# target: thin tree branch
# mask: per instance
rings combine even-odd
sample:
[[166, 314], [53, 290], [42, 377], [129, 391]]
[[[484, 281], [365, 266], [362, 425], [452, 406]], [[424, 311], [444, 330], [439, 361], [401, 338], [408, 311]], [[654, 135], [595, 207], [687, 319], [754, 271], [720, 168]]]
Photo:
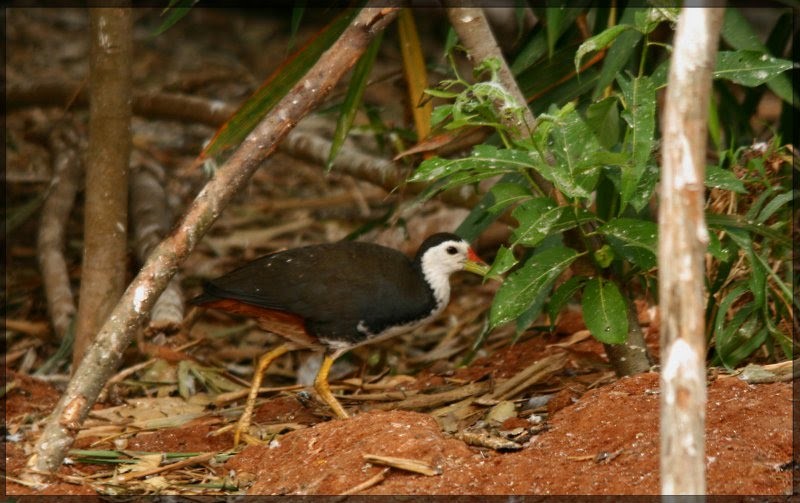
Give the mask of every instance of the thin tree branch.
[[659, 214], [659, 295], [661, 314], [662, 371], [661, 376], [661, 445], [660, 458], [662, 495], [702, 495], [706, 492], [704, 433], [706, 394], [704, 312], [704, 255], [709, 239], [704, 216], [704, 175], [706, 158], [707, 120], [713, 71], [724, 10], [719, 8], [684, 8], [679, 17], [670, 67], [663, 123], [663, 159]]
[[[134, 151], [132, 180], [130, 194], [130, 209], [135, 251], [139, 262], [144, 263], [152, 251], [169, 231], [172, 225], [172, 216], [167, 200], [167, 195], [164, 188], [165, 177], [163, 168], [154, 161], [145, 158], [144, 154]], [[146, 331], [150, 336], [160, 332], [173, 333], [180, 330], [184, 316], [184, 300], [178, 274], [170, 280], [167, 287], [158, 299], [152, 310], [148, 327]]]
[[[373, 8], [363, 9], [338, 40], [321, 57], [305, 76], [267, 115], [242, 143], [199, 194], [175, 229], [154, 250], [136, 277], [126, 290], [88, 351], [50, 417], [28, 461], [28, 466], [37, 472], [53, 472], [58, 469], [77, 432], [103, 386], [119, 365], [123, 353], [159, 296], [182, 263], [236, 192], [242, 188], [256, 169], [294, 125], [326, 96], [347, 70], [353, 66], [375, 34], [396, 16], [396, 7]], [[35, 473], [28, 473], [31, 481], [44, 483]]]

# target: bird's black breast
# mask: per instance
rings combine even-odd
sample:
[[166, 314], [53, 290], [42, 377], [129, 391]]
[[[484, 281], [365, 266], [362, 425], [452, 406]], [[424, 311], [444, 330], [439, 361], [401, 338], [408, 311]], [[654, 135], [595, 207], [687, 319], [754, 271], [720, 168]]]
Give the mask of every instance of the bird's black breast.
[[205, 297], [232, 299], [265, 308], [284, 311], [302, 316], [307, 332], [318, 338], [354, 343], [361, 342], [367, 338], [367, 333], [376, 335], [389, 328], [414, 322], [427, 317], [436, 307], [436, 301], [420, 270], [403, 254], [395, 250], [368, 243], [342, 242], [333, 244], [301, 247], [265, 256], [210, 282], [206, 288]]

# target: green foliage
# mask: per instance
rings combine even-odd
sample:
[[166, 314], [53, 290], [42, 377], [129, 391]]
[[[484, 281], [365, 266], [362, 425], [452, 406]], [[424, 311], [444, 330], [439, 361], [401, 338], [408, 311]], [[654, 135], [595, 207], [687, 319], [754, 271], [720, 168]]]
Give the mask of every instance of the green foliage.
[[[500, 248], [488, 276], [508, 275], [496, 294], [490, 311], [488, 330], [513, 320], [521, 333], [546, 310], [552, 324], [567, 302], [580, 298], [586, 323], [593, 336], [604, 343], [618, 344], [627, 340], [629, 298], [655, 292], [658, 228], [651, 210], [658, 175], [657, 91], [666, 85], [671, 37], [663, 27], [674, 28], [680, 9], [630, 8], [622, 10], [619, 24], [613, 23], [618, 11], [550, 8], [543, 10], [545, 26], [531, 33], [511, 67], [525, 95], [536, 98], [531, 108], [541, 113], [529, 138], [512, 141], [501, 115], [518, 112], [495, 77], [493, 62], [482, 62], [475, 75], [492, 73], [487, 82], [468, 83], [458, 75], [428, 93], [448, 101], [434, 110], [435, 121], [444, 130], [483, 125], [496, 129], [500, 145], [477, 145], [469, 156], [457, 159], [430, 158], [422, 163], [410, 179], [430, 183], [426, 198], [440, 191], [501, 176], [467, 220], [472, 234], [508, 211], [514, 220], [508, 245]], [[795, 195], [786, 172], [791, 160], [785, 151], [772, 146], [757, 152], [745, 149], [721, 151], [719, 164], [707, 167], [706, 184], [711, 200], [706, 217], [710, 228], [707, 322], [712, 361], [732, 367], [762, 348], [777, 358], [793, 355], [791, 309], [799, 304], [790, 293], [796, 282], [791, 268], [790, 205]], [[744, 87], [746, 93], [769, 86], [781, 99], [790, 100], [792, 93], [781, 87], [791, 63], [769, 53], [765, 46], [747, 37], [749, 26], [734, 9], [726, 18], [725, 40], [734, 50], [720, 50], [714, 76], [720, 88]], [[749, 127], [749, 115], [732, 124], [714, 104], [712, 111], [713, 145], [731, 144], [737, 132]], [[770, 47], [778, 47], [788, 40], [785, 15], [776, 26]], [[536, 173], [551, 183], [559, 194], [547, 193], [534, 182]], [[581, 15], [593, 31], [589, 37], [582, 37], [576, 21]], [[590, 56], [605, 51], [601, 69], [592, 68]], [[581, 267], [563, 282], [558, 279], [580, 258]]]

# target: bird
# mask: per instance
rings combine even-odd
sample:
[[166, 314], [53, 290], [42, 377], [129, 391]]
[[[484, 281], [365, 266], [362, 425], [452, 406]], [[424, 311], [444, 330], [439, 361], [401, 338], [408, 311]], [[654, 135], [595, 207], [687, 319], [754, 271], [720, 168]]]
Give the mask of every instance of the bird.
[[338, 418], [347, 418], [348, 414], [330, 390], [327, 377], [335, 359], [353, 348], [408, 332], [437, 316], [450, 302], [450, 275], [462, 269], [485, 277], [489, 268], [464, 239], [453, 233], [441, 232], [425, 238], [412, 259], [395, 249], [368, 242], [348, 241], [303, 246], [265, 255], [204, 284], [202, 293], [191, 300], [193, 304], [253, 318], [261, 329], [281, 337], [287, 341], [263, 354], [256, 365], [245, 407], [234, 432], [234, 448], [238, 446], [241, 436], [249, 430], [251, 418], [263, 374], [273, 361], [289, 351], [308, 349], [325, 352], [322, 364], [314, 380], [314, 390]]

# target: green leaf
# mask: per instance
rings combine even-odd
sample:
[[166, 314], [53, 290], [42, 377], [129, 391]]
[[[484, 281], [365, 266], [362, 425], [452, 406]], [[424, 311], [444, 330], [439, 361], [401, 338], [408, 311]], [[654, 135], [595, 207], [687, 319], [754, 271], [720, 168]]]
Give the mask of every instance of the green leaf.
[[620, 75], [618, 81], [627, 105], [626, 109], [623, 115], [629, 126], [626, 142], [632, 153], [632, 163], [627, 167], [623, 167], [621, 173], [621, 198], [620, 213], [629, 204], [646, 169], [654, 146], [656, 93], [655, 87], [649, 77], [640, 77], [629, 80]]
[[363, 96], [373, 64], [380, 48], [383, 35], [383, 30], [377, 34], [361, 57], [353, 70], [346, 95], [343, 103], [332, 140], [331, 147], [326, 166], [328, 172], [332, 167], [336, 156], [341, 149], [353, 123]]
[[717, 188], [746, 195], [747, 191], [744, 184], [732, 171], [715, 166], [711, 165], [706, 166], [705, 177], [705, 186], [711, 188]]
[[486, 276], [490, 278], [497, 278], [515, 266], [518, 262], [513, 252], [513, 250], [501, 245], [497, 252], [495, 259], [491, 267]]
[[749, 285], [740, 283], [725, 295], [719, 305], [715, 319], [714, 327], [715, 347], [717, 355], [722, 364], [731, 369], [763, 344], [767, 333], [766, 329], [758, 330], [759, 323], [757, 306], [752, 302], [738, 307], [732, 317], [728, 318], [732, 308], [743, 295], [748, 295]]
[[779, 194], [768, 203], [763, 208], [756, 219], [756, 223], [761, 224], [765, 222], [777, 211], [782, 208], [785, 208], [791, 211], [792, 205], [791, 205], [797, 192], [792, 190]]
[[512, 339], [511, 343], [514, 344], [523, 333], [538, 319], [541, 314], [549, 292], [546, 290], [541, 290], [528, 307], [521, 315], [517, 317], [514, 337]]
[[792, 62], [787, 60], [779, 59], [762, 52], [754, 51], [738, 50], [740, 51], [719, 51], [713, 77], [725, 79], [747, 87], [754, 87], [771, 80], [782, 73], [792, 68]]
[[511, 65], [511, 70], [514, 75], [518, 76], [522, 73], [541, 61], [540, 61], [547, 51], [547, 39], [552, 31], [555, 35], [556, 40], [573, 24], [574, 20], [585, 10], [578, 8], [570, 8], [564, 10], [562, 18], [557, 31], [554, 27], [548, 27], [547, 33], [543, 30], [538, 31], [522, 49], [521, 49]]
[[739, 215], [725, 215], [706, 212], [705, 216], [707, 224], [711, 228], [728, 231], [733, 230], [741, 230], [765, 237], [783, 246], [791, 246], [792, 242], [790, 238], [783, 233], [777, 232], [764, 225], [756, 223]]
[[448, 177], [461, 172], [466, 172], [470, 174], [483, 174], [485, 178], [505, 173], [527, 169], [535, 166], [541, 162], [538, 153], [532, 151], [528, 152], [519, 150], [502, 149], [489, 145], [477, 145], [473, 150], [472, 155], [466, 158], [450, 159], [444, 159], [436, 157], [423, 161], [410, 179], [411, 182], [428, 182]]
[[607, 344], [620, 344], [626, 342], [628, 329], [627, 306], [625, 301], [615, 283], [611, 281], [605, 281], [598, 277], [588, 281], [583, 292], [582, 309], [585, 322], [587, 327], [596, 339]]
[[680, 8], [672, 8], [656, 7], [645, 9], [637, 9], [634, 16], [635, 20], [635, 25], [638, 30], [645, 34], [649, 34], [660, 24], [666, 20], [672, 23], [677, 23]]
[[163, 33], [176, 24], [181, 19], [187, 15], [192, 8], [199, 0], [170, 0], [169, 5], [162, 11], [161, 15], [169, 14], [160, 26], [153, 32], [151, 36], [157, 36]]
[[255, 127], [268, 112], [280, 101], [317, 61], [320, 57], [339, 37], [358, 13], [360, 9], [347, 9], [334, 19], [311, 41], [295, 53], [268, 77], [266, 81], [217, 132], [215, 136], [202, 152], [201, 157], [212, 157], [231, 147], [240, 143]]
[[716, 233], [710, 231], [709, 236], [709, 243], [707, 248], [707, 252], [712, 256], [721, 262], [725, 263], [729, 261], [731, 257], [731, 252], [730, 248], [723, 248], [720, 240]]
[[290, 36], [287, 45], [287, 51], [291, 52], [294, 48], [298, 31], [304, 14], [306, 11], [306, 0], [298, 0], [292, 9], [290, 25]]
[[657, 234], [658, 228], [656, 223], [637, 219], [625, 218], [615, 218], [599, 228], [598, 232], [610, 238], [609, 243], [617, 253], [644, 270], [648, 270], [656, 266], [657, 240]]
[[753, 303], [757, 308], [763, 307], [766, 298], [765, 291], [767, 271], [764, 262], [758, 260], [758, 254], [754, 248], [750, 235], [743, 231], [730, 229], [728, 232], [731, 239], [745, 254], [751, 267], [747, 280], [750, 286], [750, 290], [754, 298]]
[[601, 145], [605, 148], [609, 149], [613, 147], [618, 143], [620, 130], [619, 119], [618, 100], [615, 96], [611, 96], [593, 103], [587, 107], [586, 118], [586, 122], [593, 132]]
[[545, 14], [546, 20], [545, 27], [547, 34], [548, 55], [552, 58], [554, 52], [555, 44], [560, 35], [563, 31], [562, 26], [567, 9], [563, 7], [550, 7], [545, 9]]
[[550, 321], [551, 327], [553, 327], [559, 314], [563, 308], [574, 296], [582, 287], [587, 278], [582, 276], [573, 276], [557, 287], [553, 293], [547, 306], [547, 310]]
[[495, 198], [495, 203], [487, 210], [493, 213], [498, 213], [504, 210], [508, 207], [514, 204], [532, 198], [532, 193], [526, 186], [521, 183], [502, 183], [498, 182], [490, 189]]
[[[495, 204], [496, 200], [494, 193], [491, 190], [483, 195], [477, 206], [473, 207], [469, 214], [461, 223], [456, 230], [455, 233], [469, 241], [473, 241], [493, 222], [500, 216], [500, 213], [491, 212], [490, 208]], [[514, 172], [502, 176], [497, 184], [504, 183], [515, 185], [519, 185], [527, 183], [524, 177], [518, 173]]]
[[580, 45], [574, 57], [575, 71], [579, 73], [581, 60], [588, 53], [604, 49], [610, 45], [621, 34], [627, 30], [634, 29], [629, 25], [624, 25], [620, 24], [611, 27], [594, 36], [587, 39]]
[[447, 118], [451, 116], [453, 109], [453, 105], [450, 104], [435, 106], [431, 114], [431, 126], [437, 126], [444, 122]]
[[552, 151], [556, 160], [556, 164], [547, 169], [538, 170], [542, 176], [554, 183], [559, 190], [570, 198], [588, 198], [595, 187], [599, 177], [599, 166], [593, 163], [591, 155], [600, 148], [599, 143], [592, 132], [571, 105], [567, 105], [561, 111], [551, 132], [553, 140]]
[[575, 250], [561, 246], [556, 246], [529, 257], [519, 269], [512, 273], [508, 277], [498, 290], [490, 310], [489, 320], [492, 328], [515, 319], [527, 310], [542, 290], [548, 288], [552, 283], [579, 255]]
[[550, 197], [538, 197], [522, 203], [513, 211], [512, 216], [519, 222], [519, 226], [512, 232], [511, 240], [514, 245], [520, 244], [532, 247], [537, 245], [550, 234], [550, 230], [555, 223], [560, 220], [566, 207], [558, 206]]
[[640, 179], [636, 189], [629, 203], [633, 207], [636, 212], [641, 212], [649, 203], [655, 190], [659, 177], [660, 172], [658, 166], [652, 163], [648, 163]]
[[[758, 35], [738, 9], [734, 8], [726, 8], [721, 34], [724, 41], [735, 49], [754, 51], [764, 54], [767, 52], [766, 46], [761, 42]], [[783, 100], [797, 108], [800, 101], [794, 91], [794, 87], [788, 75], [781, 73], [767, 82], [767, 87]]]
[[[592, 95], [592, 99], [596, 100], [605, 95], [605, 90], [617, 77], [630, 62], [634, 55], [636, 49], [643, 36], [641, 32], [637, 30], [628, 30], [619, 35], [615, 41], [608, 50], [603, 62], [602, 70], [596, 83]], [[621, 25], [633, 25], [635, 18], [635, 14], [639, 9], [632, 7], [628, 7], [624, 11], [619, 23]]]

